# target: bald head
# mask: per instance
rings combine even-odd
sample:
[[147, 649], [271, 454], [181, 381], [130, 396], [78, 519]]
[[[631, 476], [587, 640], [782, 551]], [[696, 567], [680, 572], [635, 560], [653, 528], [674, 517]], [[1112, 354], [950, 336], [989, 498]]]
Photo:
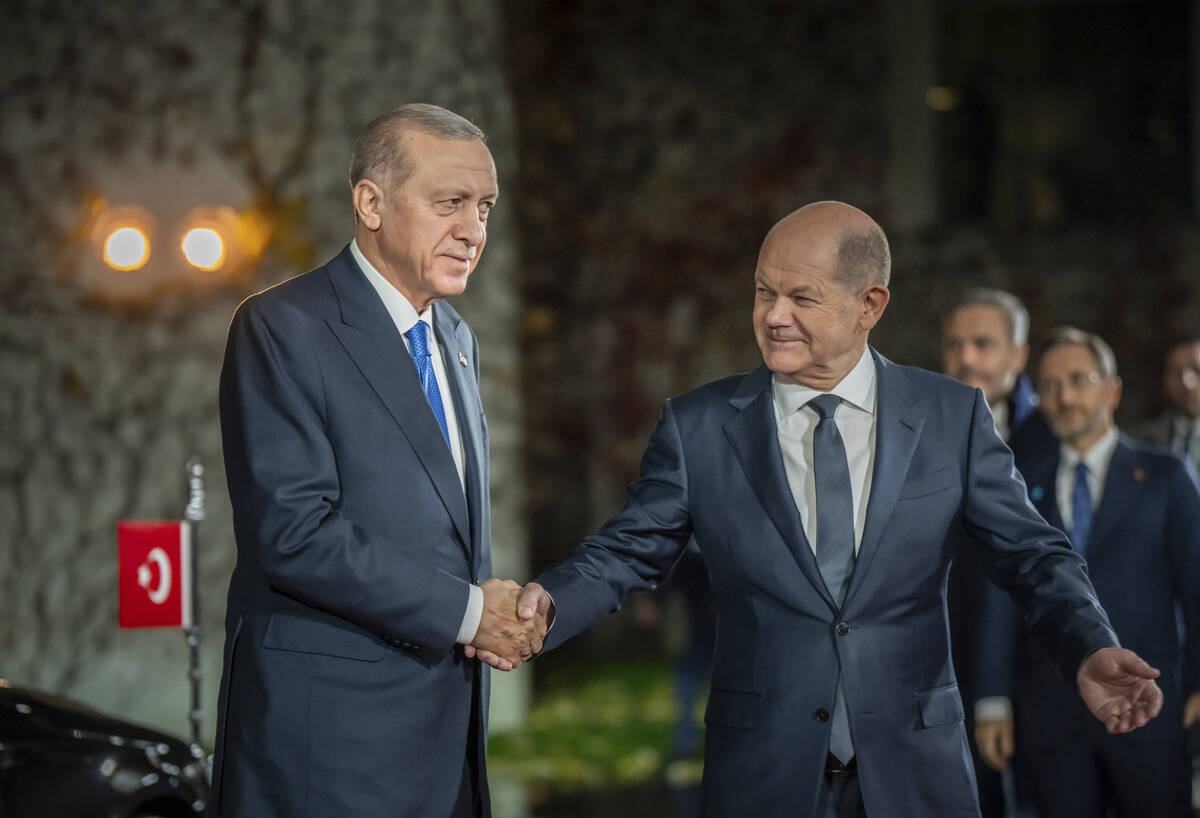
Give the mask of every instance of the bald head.
[[886, 285], [890, 270], [890, 256], [882, 229], [864, 212], [840, 202], [819, 202], [796, 210], [773, 226], [762, 244], [755, 274], [755, 303], [753, 317], [756, 339], [768, 368], [779, 378], [826, 392], [838, 384], [863, 355], [869, 332], [881, 318], [890, 296]]
[[801, 207], [777, 222], [768, 233], [760, 250], [759, 264], [785, 268], [809, 253], [823, 257], [837, 282], [850, 291], [856, 292], [872, 284], [887, 286], [890, 280], [891, 260], [887, 239], [879, 225], [866, 213], [848, 204], [835, 201], [821, 201]]

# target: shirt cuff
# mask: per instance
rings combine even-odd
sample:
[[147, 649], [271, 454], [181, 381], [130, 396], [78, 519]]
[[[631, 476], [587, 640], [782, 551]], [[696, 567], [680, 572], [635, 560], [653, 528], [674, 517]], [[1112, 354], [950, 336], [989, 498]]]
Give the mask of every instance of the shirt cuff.
[[991, 720], [1012, 720], [1012, 707], [1010, 698], [999, 696], [980, 698], [975, 704], [975, 722]]
[[471, 584], [469, 588], [469, 599], [460, 627], [457, 639], [457, 644], [469, 644], [476, 636], [481, 620], [484, 602], [484, 595], [481, 587]]

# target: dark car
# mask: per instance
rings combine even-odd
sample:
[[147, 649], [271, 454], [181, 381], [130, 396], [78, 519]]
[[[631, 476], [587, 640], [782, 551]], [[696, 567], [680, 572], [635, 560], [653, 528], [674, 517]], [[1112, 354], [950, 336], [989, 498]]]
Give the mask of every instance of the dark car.
[[208, 800], [209, 785], [202, 751], [166, 734], [110, 717], [71, 700], [8, 685], [0, 678], [0, 818], [189, 818], [203, 814]]

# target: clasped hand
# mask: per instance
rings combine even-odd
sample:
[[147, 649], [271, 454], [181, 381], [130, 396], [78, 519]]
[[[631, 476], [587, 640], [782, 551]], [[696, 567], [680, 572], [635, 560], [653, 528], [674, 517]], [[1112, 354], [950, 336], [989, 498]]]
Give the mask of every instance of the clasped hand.
[[476, 657], [497, 669], [507, 671], [514, 669], [530, 659], [539, 652], [553, 616], [553, 607], [549, 597], [536, 582], [524, 587], [510, 580], [489, 579], [480, 586], [484, 594], [484, 604], [479, 627], [471, 644], [464, 647], [467, 657]]

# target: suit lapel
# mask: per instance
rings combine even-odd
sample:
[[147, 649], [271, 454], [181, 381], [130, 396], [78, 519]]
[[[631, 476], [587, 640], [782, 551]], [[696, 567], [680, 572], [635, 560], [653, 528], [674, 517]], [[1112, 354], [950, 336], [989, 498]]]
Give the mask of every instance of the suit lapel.
[[885, 527], [893, 512], [921, 434], [924, 419], [916, 408], [920, 398], [901, 371], [872, 349], [877, 375], [875, 454], [865, 525], [855, 566], [844, 602], [849, 605], [857, 588], [861, 586], [878, 550]]
[[786, 474], [778, 441], [774, 407], [770, 386], [770, 371], [763, 365], [744, 378], [730, 402], [739, 411], [724, 425], [724, 431], [734, 450], [748, 481], [804, 574], [831, 607], [836, 610], [837, 606], [824, 584], [810, 544], [805, 536]]
[[483, 432], [479, 391], [472, 359], [474, 348], [467, 325], [458, 315], [439, 303], [433, 309], [435, 331], [440, 345], [464, 452], [464, 475], [470, 527], [470, 544], [473, 565], [478, 576], [483, 558], [483, 537], [486, 511], [485, 494], [487, 490], [484, 465], [487, 455]]
[[1115, 447], [1106, 475], [1103, 493], [1088, 539], [1089, 560], [1098, 552], [1103, 552], [1106, 544], [1111, 540], [1110, 531], [1128, 512], [1137, 499], [1146, 478], [1143, 468], [1140, 481], [1135, 474], [1138, 467], [1136, 454], [1123, 438]]
[[342, 321], [326, 321], [362, 374], [404, 433], [446, 507], [465, 546], [471, 542], [467, 505], [452, 457], [421, 388], [415, 366], [401, 336], [379, 296], [360, 269], [347, 248], [327, 265], [330, 280], [339, 300]]

